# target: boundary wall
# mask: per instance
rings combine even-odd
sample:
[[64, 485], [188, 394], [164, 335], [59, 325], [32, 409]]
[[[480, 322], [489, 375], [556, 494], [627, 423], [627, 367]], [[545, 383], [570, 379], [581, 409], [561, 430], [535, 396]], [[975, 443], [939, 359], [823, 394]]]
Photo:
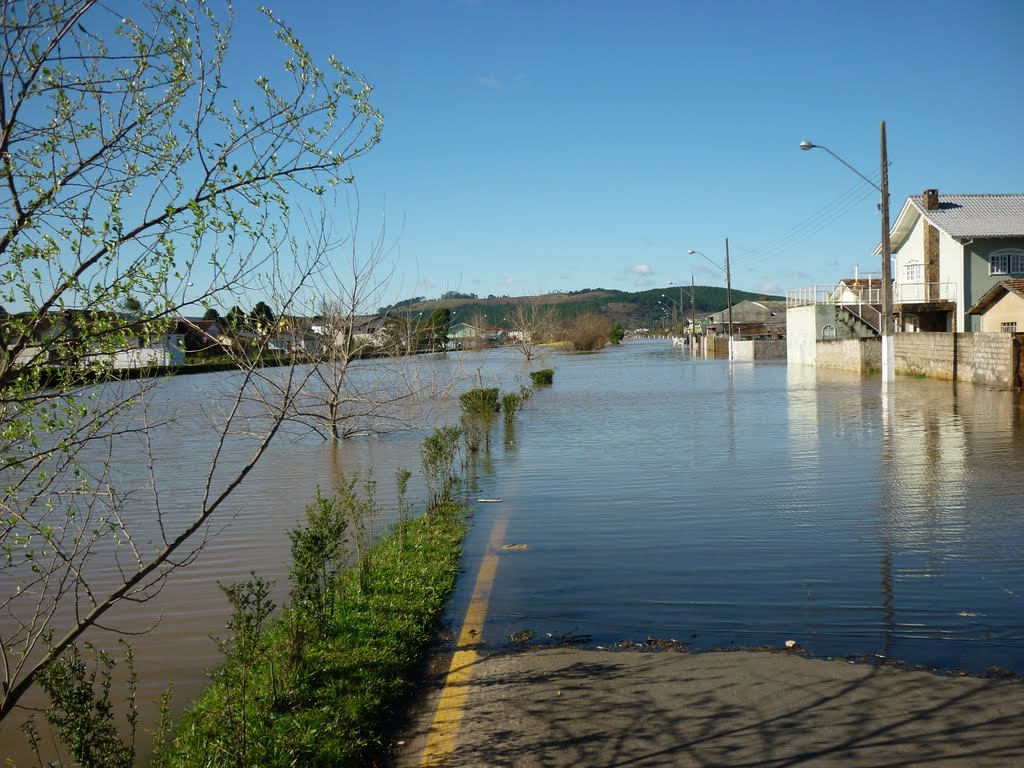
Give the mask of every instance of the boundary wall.
[[733, 344], [734, 360], [764, 360], [787, 359], [787, 341], [783, 339], [758, 339], [756, 340], [736, 340]]
[[997, 389], [1015, 389], [1021, 387], [1022, 342], [1024, 335], [999, 332], [978, 332], [974, 333], [906, 333], [893, 335], [896, 374], [964, 381], [985, 385]]
[[[893, 334], [895, 374], [968, 382], [1002, 390], [1018, 389], [1024, 384], [1024, 335], [999, 332], [952, 333], [946, 332], [915, 332]], [[818, 341], [815, 345], [815, 366], [874, 374], [881, 369], [881, 341], [876, 338]]]
[[816, 345], [816, 367], [857, 371], [864, 373], [874, 373], [881, 370], [881, 340], [876, 338], [857, 338], [849, 339], [819, 341]]

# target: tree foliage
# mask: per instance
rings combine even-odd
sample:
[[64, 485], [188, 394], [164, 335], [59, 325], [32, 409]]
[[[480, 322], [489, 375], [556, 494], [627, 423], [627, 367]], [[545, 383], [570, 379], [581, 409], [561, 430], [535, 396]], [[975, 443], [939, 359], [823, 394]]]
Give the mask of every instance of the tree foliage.
[[[212, 456], [193, 508], [168, 517], [154, 489], [124, 488], [106, 457], [117, 440], [137, 440], [145, 454], [154, 430], [173, 422], [173, 414], [149, 417], [147, 403], [160, 381], [118, 382], [111, 375], [111, 362], [123, 351], [166, 333], [180, 315], [256, 293], [287, 309], [318, 266], [276, 262], [276, 253], [289, 236], [289, 205], [350, 180], [347, 163], [379, 142], [382, 119], [370, 102], [371, 86], [334, 58], [319, 66], [291, 30], [268, 11], [262, 12], [278, 46], [267, 45], [264, 60], [281, 62], [276, 76], [259, 75], [251, 84], [229, 83], [227, 62], [232, 32], [231, 5], [174, 0], [140, 0], [100, 4], [97, 0], [29, 1], [2, 4], [0, 82], [0, 301], [14, 310], [3, 322], [4, 347], [0, 352], [0, 634], [0, 720], [9, 713], [34, 680], [118, 602], [149, 599], [173, 570], [191, 561], [205, 540], [201, 532], [263, 453], [282, 421], [281, 409], [302, 382], [288, 376], [273, 407], [264, 408], [248, 462], [228, 472]], [[240, 354], [236, 391], [221, 393], [207, 417], [225, 442], [240, 429], [248, 403], [259, 396], [258, 369]], [[144, 316], [126, 318], [122, 309], [131, 297], [147, 309]], [[255, 357], [265, 351], [272, 328], [251, 344]]]

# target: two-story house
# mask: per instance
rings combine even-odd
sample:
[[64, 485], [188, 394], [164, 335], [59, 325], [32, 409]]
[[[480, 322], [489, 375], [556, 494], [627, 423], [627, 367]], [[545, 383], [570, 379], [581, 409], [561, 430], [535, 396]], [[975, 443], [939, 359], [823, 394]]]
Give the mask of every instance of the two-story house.
[[933, 188], [907, 199], [891, 230], [891, 248], [895, 261], [893, 277], [893, 311], [899, 330], [974, 332], [982, 330], [981, 318], [967, 313], [989, 290], [1006, 278], [1024, 275], [1024, 194], [983, 194], [941, 195]]

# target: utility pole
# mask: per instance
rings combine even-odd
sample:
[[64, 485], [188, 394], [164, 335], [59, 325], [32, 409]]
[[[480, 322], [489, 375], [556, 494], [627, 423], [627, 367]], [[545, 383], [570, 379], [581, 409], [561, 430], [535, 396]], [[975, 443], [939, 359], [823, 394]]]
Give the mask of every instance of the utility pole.
[[884, 119], [881, 123], [881, 183], [880, 187], [882, 211], [882, 360], [882, 378], [883, 386], [894, 381], [894, 349], [893, 344], [891, 254], [890, 231], [886, 131]]
[[691, 272], [691, 289], [690, 294], [691, 302], [690, 323], [689, 327], [690, 333], [689, 347], [691, 359], [693, 359], [694, 349], [694, 337], [695, 307], [695, 296], [694, 277]]
[[733, 303], [731, 297], [731, 276], [728, 238], [725, 239], [725, 246], [726, 258], [725, 260], [727, 285], [728, 317], [729, 337], [728, 347], [729, 353], [729, 359], [733, 360], [733, 330], [732, 309]]

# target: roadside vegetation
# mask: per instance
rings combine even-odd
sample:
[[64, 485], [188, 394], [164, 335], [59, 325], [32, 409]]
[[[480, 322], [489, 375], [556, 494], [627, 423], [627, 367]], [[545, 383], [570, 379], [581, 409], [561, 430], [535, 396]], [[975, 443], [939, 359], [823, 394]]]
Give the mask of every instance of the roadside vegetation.
[[261, 633], [268, 607], [258, 578], [225, 590], [234, 608], [227, 638], [221, 641], [227, 662], [215, 675], [212, 685], [178, 725], [174, 738], [153, 763], [160, 766], [350, 766], [371, 764], [383, 749], [386, 728], [411, 691], [416, 672], [458, 574], [462, 538], [467, 525], [464, 509], [448, 499], [435, 504], [422, 516], [400, 522], [352, 568], [340, 573], [335, 555], [345, 507], [369, 501], [336, 496], [318, 498], [308, 511], [307, 527], [293, 531], [292, 603]]
[[216, 641], [225, 658], [208, 688], [155, 753], [154, 766], [351, 766], [372, 764], [382, 751], [387, 725], [403, 705], [458, 574], [467, 511], [454, 498], [461, 468], [457, 428], [441, 428], [425, 439], [422, 448], [423, 469], [431, 494], [425, 513], [412, 519], [406, 495], [410, 473], [402, 469], [396, 475], [398, 520], [392, 530], [372, 546], [368, 546], [379, 511], [372, 474], [339, 480], [332, 496], [319, 494], [306, 509], [305, 521], [290, 532], [292, 560], [289, 568], [290, 602], [275, 619], [269, 584], [255, 575], [240, 584], [221, 586], [232, 608], [226, 636]]
[[[247, 580], [220, 586], [231, 608], [224, 634], [213, 639], [225, 660], [212, 672], [210, 686], [175, 724], [170, 721], [171, 688], [162, 696], [159, 721], [154, 725], [151, 765], [161, 768], [204, 766], [358, 766], [375, 764], [383, 757], [389, 725], [406, 704], [428, 646], [459, 574], [462, 539], [467, 527], [467, 510], [456, 498], [477, 452], [490, 444], [489, 434], [499, 412], [504, 412], [506, 435], [513, 434], [515, 418], [534, 391], [530, 387], [502, 394], [497, 387], [478, 387], [461, 394], [462, 425], [437, 428], [421, 444], [421, 461], [427, 492], [424, 513], [414, 517], [407, 496], [411, 471], [396, 472], [397, 520], [390, 531], [373, 543], [381, 509], [372, 472], [340, 479], [329, 494], [319, 492], [306, 508], [303, 521], [289, 532], [291, 559], [288, 569], [289, 599], [280, 611], [271, 599], [274, 583], [253, 572]], [[139, 683], [129, 644], [122, 640], [125, 674], [114, 674], [118, 661], [100, 649], [72, 644], [39, 679], [51, 702], [44, 716], [75, 765], [135, 768], [139, 717], [136, 694]], [[42, 737], [33, 719], [23, 729], [42, 766]], [[126, 675], [128, 693], [114, 681]]]

